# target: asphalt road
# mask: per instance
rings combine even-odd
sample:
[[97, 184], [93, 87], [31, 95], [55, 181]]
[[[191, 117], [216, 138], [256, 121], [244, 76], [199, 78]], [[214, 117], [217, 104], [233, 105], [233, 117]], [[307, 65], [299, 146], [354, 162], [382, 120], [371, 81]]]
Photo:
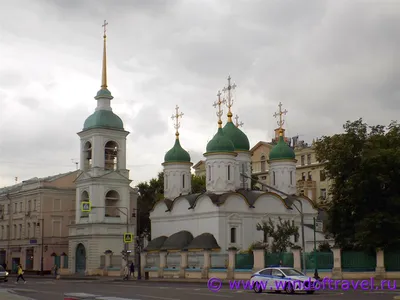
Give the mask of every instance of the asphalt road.
[[388, 299], [392, 300], [394, 296], [400, 295], [400, 289], [395, 291], [391, 290], [364, 291], [360, 290], [353, 290], [345, 291], [339, 290], [333, 291], [329, 290], [319, 291], [312, 295], [301, 294], [289, 295], [283, 293], [279, 294], [275, 293], [267, 293], [257, 294], [252, 291], [236, 290], [230, 290], [229, 287], [224, 287], [218, 292], [210, 292], [205, 284], [185, 283], [134, 282], [136, 281], [123, 282], [101, 281], [65, 280], [57, 281], [45, 279], [31, 279], [25, 284], [21, 282], [17, 284], [12, 281], [5, 283], [0, 283], [0, 289], [4, 288], [11, 289], [18, 294], [32, 299], [43, 300], [52, 300], [63, 299], [64, 293], [75, 292], [95, 294], [103, 296], [118, 297], [137, 300], [201, 300], [205, 298], [219, 300], [225, 299], [236, 300], [260, 300], [271, 299], [275, 300], [284, 299], [289, 300], [288, 296], [297, 299], [314, 299], [341, 300], [366, 299], [371, 300], [380, 299], [384, 300]]

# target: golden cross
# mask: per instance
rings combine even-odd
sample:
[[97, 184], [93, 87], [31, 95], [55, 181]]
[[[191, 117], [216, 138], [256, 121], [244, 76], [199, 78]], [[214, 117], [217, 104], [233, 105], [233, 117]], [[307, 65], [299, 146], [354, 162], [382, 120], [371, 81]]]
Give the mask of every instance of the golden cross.
[[235, 123], [236, 127], [240, 127], [244, 125], [243, 122], [239, 122], [239, 118], [238, 115], [235, 116], [236, 124]]
[[179, 107], [177, 104], [175, 108], [176, 112], [174, 115], [172, 115], [171, 119], [174, 120], [175, 118], [175, 122], [174, 127], [176, 130], [176, 135], [175, 133], [177, 140], [179, 136], [179, 131], [177, 130], [181, 127], [180, 126], [179, 118], [182, 118], [184, 114], [183, 113], [179, 113]]
[[[222, 128], [222, 122], [221, 117], [223, 113], [221, 106], [226, 103], [226, 101], [225, 99], [221, 100], [221, 93], [219, 90], [217, 94], [218, 100], [219, 101], [214, 102], [213, 106], [216, 108], [217, 108], [217, 112], [216, 114], [218, 118], [218, 123], [220, 128]], [[218, 105], [218, 108], [217, 107]]]
[[277, 112], [273, 115], [275, 118], [279, 116], [279, 121], [277, 121], [278, 126], [282, 129], [283, 124], [284, 126], [284, 121], [282, 117], [284, 114], [285, 116], [288, 111], [286, 110], [282, 111], [282, 103], [280, 102], [278, 106], [279, 106], [279, 112]]
[[102, 26], [104, 29], [104, 37], [106, 37], [106, 26], [109, 24], [105, 21], [107, 20], [104, 20], [104, 24]]
[[[232, 104], [233, 106], [233, 101], [234, 101], [232, 97], [231, 91], [235, 89], [236, 88], [236, 84], [231, 85], [231, 78], [229, 75], [227, 79], [228, 81], [228, 86], [223, 88], [223, 92], [226, 93], [226, 92], [228, 93], [227, 97], [227, 101], [226, 104], [228, 108], [228, 118], [230, 118], [231, 119], [232, 115], [231, 110]], [[228, 120], [228, 122], [231, 121], [231, 120]]]

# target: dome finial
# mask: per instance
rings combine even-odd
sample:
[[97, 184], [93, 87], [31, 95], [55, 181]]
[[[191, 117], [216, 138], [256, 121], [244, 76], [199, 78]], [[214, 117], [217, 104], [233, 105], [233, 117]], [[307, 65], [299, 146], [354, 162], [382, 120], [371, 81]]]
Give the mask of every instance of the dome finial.
[[103, 41], [104, 39], [103, 51], [102, 76], [102, 83], [101, 88], [103, 89], [107, 89], [107, 73], [106, 54], [106, 26], [109, 24], [105, 21], [107, 20], [104, 20], [104, 24], [101, 26], [104, 28]]
[[237, 114], [235, 117], [235, 126], [238, 128], [243, 126], [245, 124], [243, 122], [239, 122], [239, 117]]
[[223, 88], [223, 92], [228, 94], [227, 95], [226, 104], [228, 108], [228, 115], [227, 113], [228, 118], [228, 122], [232, 122], [232, 115], [231, 108], [234, 102], [231, 91], [232, 91], [236, 88], [236, 84], [231, 85], [231, 79], [230, 74], [227, 79], [228, 81], [228, 86], [227, 86]]
[[175, 122], [174, 127], [176, 130], [176, 134], [175, 132], [176, 139], [179, 139], [179, 133], [180, 123], [179, 118], [182, 118], [184, 114], [182, 113], [183, 112], [179, 113], [179, 107], [180, 106], [176, 105], [175, 110], [176, 110], [175, 114], [173, 114], [171, 118], [173, 121], [175, 118]]
[[280, 110], [273, 115], [276, 119], [279, 115], [279, 120], [277, 122], [279, 131], [279, 135], [282, 136], [283, 136], [284, 131], [283, 126], [285, 122], [282, 117], [284, 114], [285, 116], [288, 111], [286, 110], [282, 111], [282, 104], [280, 101], [278, 106]]
[[219, 101], [214, 102], [213, 106], [216, 108], [217, 108], [217, 110], [216, 114], [218, 118], [218, 128], [222, 128], [222, 122], [221, 117], [223, 113], [221, 106], [226, 103], [226, 101], [225, 99], [221, 100], [221, 93], [219, 90], [217, 94], [218, 100]]

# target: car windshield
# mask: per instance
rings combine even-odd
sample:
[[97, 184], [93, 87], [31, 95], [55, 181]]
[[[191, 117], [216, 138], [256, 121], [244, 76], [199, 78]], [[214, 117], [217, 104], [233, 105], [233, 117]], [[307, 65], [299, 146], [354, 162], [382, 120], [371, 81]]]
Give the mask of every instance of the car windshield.
[[287, 276], [305, 276], [304, 274], [294, 269], [281, 269], [282, 272]]

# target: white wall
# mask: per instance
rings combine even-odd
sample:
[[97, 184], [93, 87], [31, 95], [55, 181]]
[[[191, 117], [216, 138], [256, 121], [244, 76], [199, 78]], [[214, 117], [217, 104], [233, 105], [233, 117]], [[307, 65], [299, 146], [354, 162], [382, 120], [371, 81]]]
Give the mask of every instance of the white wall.
[[[191, 167], [192, 163], [176, 163], [178, 164], [170, 163], [164, 163], [164, 197], [172, 200], [179, 196], [180, 194], [185, 195], [191, 193]], [[185, 177], [184, 182], [183, 181], [183, 176]]]

